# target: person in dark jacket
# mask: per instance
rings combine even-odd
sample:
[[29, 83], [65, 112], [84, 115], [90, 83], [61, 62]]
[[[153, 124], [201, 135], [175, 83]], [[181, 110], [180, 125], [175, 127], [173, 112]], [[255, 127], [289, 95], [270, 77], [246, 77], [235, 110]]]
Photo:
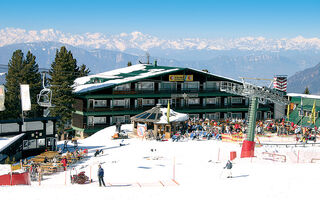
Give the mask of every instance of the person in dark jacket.
[[228, 174], [227, 178], [232, 178], [232, 174], [231, 170], [233, 166], [232, 167], [232, 163], [229, 159], [228, 162], [227, 162], [225, 167], [223, 168], [226, 169], [227, 169], [227, 176]]
[[104, 187], [106, 187], [105, 183], [103, 177], [104, 179], [104, 171], [102, 167], [101, 166], [100, 164], [99, 166], [98, 173], [99, 185], [101, 188], [101, 181], [103, 183]]

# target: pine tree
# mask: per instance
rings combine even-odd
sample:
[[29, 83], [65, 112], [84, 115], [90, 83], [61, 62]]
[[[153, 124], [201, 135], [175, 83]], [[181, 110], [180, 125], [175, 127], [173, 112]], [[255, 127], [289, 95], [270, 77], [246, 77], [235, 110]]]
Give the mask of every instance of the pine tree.
[[304, 94], [310, 94], [310, 92], [308, 88], [308, 86], [307, 86], [304, 91]]
[[72, 91], [72, 86], [74, 81], [77, 77], [76, 73], [78, 70], [76, 62], [76, 59], [73, 58], [72, 52], [67, 50], [64, 46], [56, 51], [56, 56], [54, 62], [52, 63], [50, 71], [49, 71], [52, 94], [52, 101], [55, 106], [51, 110], [51, 115], [60, 117], [60, 119], [57, 123], [57, 128], [60, 135], [63, 133], [64, 128], [68, 126], [71, 122], [71, 119], [73, 110], [72, 105], [74, 102]]
[[3, 113], [2, 111], [0, 117], [2, 119], [15, 119], [21, 117], [21, 105], [20, 88], [20, 84], [29, 84], [30, 90], [30, 94], [32, 106], [32, 110], [27, 112], [27, 117], [36, 117], [41, 116], [41, 108], [37, 105], [36, 96], [39, 92], [41, 88], [41, 79], [40, 74], [38, 71], [38, 65], [35, 60], [37, 58], [30, 53], [32, 52], [28, 52], [26, 58], [24, 58], [24, 53], [20, 50], [16, 50], [13, 54], [9, 62], [8, 66], [9, 66], [7, 75], [6, 76], [6, 85], [5, 83], [6, 90], [5, 105], [6, 109]]
[[89, 75], [90, 71], [86, 66], [87, 65], [83, 64], [77, 69], [78, 73], [77, 74], [76, 73], [77, 77], [83, 77]]
[[1, 114], [4, 114], [0, 117], [3, 119], [12, 119], [19, 118], [21, 113], [20, 91], [20, 84], [22, 83], [23, 71], [23, 62], [24, 64], [23, 56], [23, 52], [20, 50], [16, 50], [13, 54], [11, 60], [9, 60], [8, 67], [8, 72], [6, 76], [6, 81], [5, 85], [6, 91], [5, 104], [6, 110]]
[[132, 62], [130, 60], [127, 64], [127, 66], [132, 66]]
[[30, 117], [38, 117], [42, 116], [42, 108], [38, 105], [37, 100], [37, 96], [40, 92], [42, 86], [41, 75], [39, 71], [39, 67], [35, 60], [36, 58], [29, 50], [24, 61], [24, 65], [23, 69], [24, 77], [22, 81], [22, 83], [27, 84], [29, 84], [30, 89], [31, 107], [31, 111], [27, 112], [27, 116]]

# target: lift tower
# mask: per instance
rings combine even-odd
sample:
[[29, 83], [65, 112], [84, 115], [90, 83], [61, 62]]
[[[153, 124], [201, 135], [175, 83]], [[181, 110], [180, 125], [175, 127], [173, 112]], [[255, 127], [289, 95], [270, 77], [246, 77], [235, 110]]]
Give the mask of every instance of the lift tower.
[[[248, 123], [247, 136], [242, 145], [241, 157], [254, 157], [254, 150], [255, 144], [254, 140], [255, 134], [256, 119], [256, 115], [259, 103], [265, 104], [268, 100], [276, 104], [286, 105], [290, 102], [284, 97], [284, 92], [273, 89], [266, 87], [262, 87], [251, 84], [244, 81], [245, 78], [241, 78], [243, 83], [241, 84], [224, 81], [221, 82], [220, 86], [220, 90], [236, 95], [248, 97], [250, 101], [248, 115]], [[263, 80], [264, 79], [253, 78], [249, 79]], [[272, 80], [271, 78], [267, 80]]]

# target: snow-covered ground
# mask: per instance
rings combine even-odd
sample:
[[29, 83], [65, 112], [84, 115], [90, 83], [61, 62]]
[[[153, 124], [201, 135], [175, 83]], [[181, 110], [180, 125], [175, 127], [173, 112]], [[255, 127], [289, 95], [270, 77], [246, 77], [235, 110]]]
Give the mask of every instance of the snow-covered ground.
[[[297, 199], [318, 198], [318, 190], [320, 183], [320, 166], [316, 163], [275, 162], [270, 160], [262, 159], [262, 152], [274, 152], [282, 154], [302, 152], [317, 153], [320, 147], [301, 147], [297, 148], [261, 147], [256, 148], [256, 158], [239, 159], [241, 148], [239, 144], [211, 140], [207, 141], [165, 142], [147, 141], [136, 138], [124, 140], [125, 146], [119, 146], [121, 140], [110, 140], [116, 127], [109, 127], [79, 142], [79, 148], [89, 148], [89, 158], [75, 165], [77, 171], [85, 171], [87, 175], [93, 179], [93, 183], [82, 185], [70, 184], [70, 171], [57, 173], [50, 176], [45, 176], [41, 184], [33, 182], [31, 186], [0, 186], [0, 199], [44, 199], [48, 200], [53, 199], [126, 199], [130, 200], [135, 199], [143, 200], [156, 199], [270, 199]], [[234, 161], [233, 178], [229, 179], [225, 178], [223, 167], [228, 159], [231, 151], [236, 151], [237, 157]], [[98, 187], [97, 172], [99, 162], [105, 170], [105, 181], [108, 187]], [[93, 155], [96, 149], [103, 149], [104, 154], [94, 157]], [[122, 129], [131, 130], [131, 125], [123, 125]], [[66, 185], [64, 177], [67, 177]]]

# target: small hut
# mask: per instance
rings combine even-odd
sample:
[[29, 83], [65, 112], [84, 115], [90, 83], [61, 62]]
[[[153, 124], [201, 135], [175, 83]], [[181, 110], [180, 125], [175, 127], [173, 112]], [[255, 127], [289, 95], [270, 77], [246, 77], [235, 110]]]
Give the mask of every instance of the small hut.
[[134, 127], [133, 128], [133, 133], [141, 136], [147, 134], [145, 133], [139, 133], [139, 129], [140, 130], [138, 126], [142, 126], [145, 127], [141, 130], [148, 132], [152, 132], [154, 136], [162, 138], [161, 137], [165, 134], [165, 138], [169, 139], [172, 135], [171, 134], [179, 129], [188, 118], [188, 114], [180, 113], [173, 111], [175, 110], [169, 109], [170, 111], [169, 116], [167, 115], [168, 109], [169, 108], [164, 108], [159, 104], [157, 104], [157, 106], [151, 109], [139, 114], [132, 117], [131, 118]]

